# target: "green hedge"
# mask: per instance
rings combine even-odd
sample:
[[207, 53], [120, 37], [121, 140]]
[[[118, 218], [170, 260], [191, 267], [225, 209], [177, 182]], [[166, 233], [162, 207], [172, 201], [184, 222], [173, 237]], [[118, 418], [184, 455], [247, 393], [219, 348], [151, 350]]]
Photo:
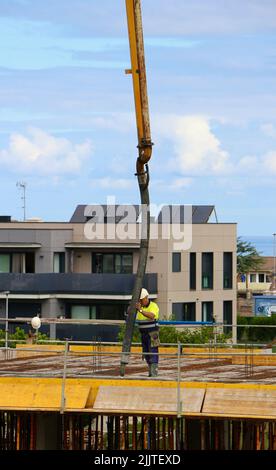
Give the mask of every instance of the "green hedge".
[[[11, 340], [15, 340], [20, 341], [21, 344], [26, 341], [28, 335], [26, 334], [24, 330], [19, 327], [16, 327], [15, 333], [11, 334], [8, 335], [8, 339]], [[37, 344], [41, 342], [41, 341], [45, 341], [49, 340], [49, 339], [48, 335], [38, 332], [37, 340]], [[5, 345], [5, 330], [1, 329], [0, 330], [0, 347], [4, 347]], [[7, 344], [11, 348], [15, 348], [16, 346], [16, 341], [14, 341]]]
[[[180, 330], [170, 326], [160, 326], [160, 343], [178, 343], [178, 341], [183, 344], [187, 343], [196, 344], [205, 344], [210, 342], [214, 340], [214, 334], [213, 327], [204, 327], [193, 329], [189, 328], [185, 328]], [[135, 326], [132, 341], [134, 343], [140, 343], [141, 341], [140, 335], [138, 327]], [[227, 339], [232, 337], [229, 335], [221, 334], [217, 334], [216, 339], [217, 343], [226, 343]], [[124, 337], [125, 331], [125, 325], [121, 325], [118, 336], [118, 341], [122, 342]]]
[[[276, 325], [276, 316], [275, 314], [270, 317], [260, 317], [262, 316], [254, 317], [247, 317], [237, 316], [237, 325], [245, 325], [244, 327], [239, 327], [237, 330], [237, 337], [238, 341], [243, 342], [265, 343], [270, 342], [276, 340], [276, 328], [266, 328], [267, 325]], [[250, 327], [248, 328], [246, 325], [264, 325], [262, 328], [258, 327], [254, 328]]]

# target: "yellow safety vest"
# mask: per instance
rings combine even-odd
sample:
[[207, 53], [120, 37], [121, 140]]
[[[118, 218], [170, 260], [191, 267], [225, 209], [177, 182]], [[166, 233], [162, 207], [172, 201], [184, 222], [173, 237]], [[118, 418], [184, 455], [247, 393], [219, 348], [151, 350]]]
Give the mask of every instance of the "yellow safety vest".
[[145, 312], [149, 312], [154, 313], [154, 319], [152, 320], [143, 315], [144, 314], [139, 311], [137, 311], [136, 320], [139, 326], [143, 328], [149, 328], [154, 327], [158, 325], [159, 313], [159, 308], [158, 306], [155, 302], [151, 301], [147, 307], [142, 307], [142, 308]]

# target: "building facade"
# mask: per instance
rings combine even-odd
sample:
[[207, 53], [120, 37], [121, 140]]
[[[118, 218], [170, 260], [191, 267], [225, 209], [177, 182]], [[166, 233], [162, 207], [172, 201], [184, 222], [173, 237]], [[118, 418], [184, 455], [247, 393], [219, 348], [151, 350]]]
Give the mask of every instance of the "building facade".
[[[78, 320], [103, 320], [103, 325], [95, 333], [105, 340], [114, 340], [114, 334], [108, 333], [108, 327], [104, 332], [104, 320], [123, 320], [131, 297], [139, 255], [141, 220], [140, 208], [132, 205], [132, 216], [127, 218], [128, 206], [113, 207], [103, 206], [78, 206], [69, 222], [56, 223], [46, 222], [14, 222], [8, 219], [0, 223], [0, 305], [0, 317], [5, 317], [5, 292], [9, 292], [9, 317], [31, 317], [37, 313], [43, 318], [67, 318]], [[162, 318], [189, 321], [212, 321], [213, 317], [218, 321], [230, 324], [236, 322], [236, 224], [209, 223], [214, 206], [193, 206], [190, 224], [190, 247], [182, 247], [171, 234], [176, 227], [185, 236], [185, 226], [183, 217], [176, 220], [173, 207], [167, 206], [166, 211], [161, 211], [156, 219], [151, 221], [151, 235], [147, 267], [144, 285], [159, 305]], [[96, 218], [98, 209], [102, 210], [103, 218]], [[76, 325], [72, 337], [78, 337]]]
[[[256, 307], [257, 304], [262, 301], [261, 297], [268, 295], [273, 288], [273, 277], [275, 262], [274, 257], [262, 257], [262, 264], [259, 269], [240, 276], [239, 275], [237, 286], [237, 293], [238, 297], [237, 302], [237, 311], [239, 316], [253, 316], [262, 313], [257, 309], [261, 306]], [[261, 298], [256, 304], [255, 300], [256, 296]]]

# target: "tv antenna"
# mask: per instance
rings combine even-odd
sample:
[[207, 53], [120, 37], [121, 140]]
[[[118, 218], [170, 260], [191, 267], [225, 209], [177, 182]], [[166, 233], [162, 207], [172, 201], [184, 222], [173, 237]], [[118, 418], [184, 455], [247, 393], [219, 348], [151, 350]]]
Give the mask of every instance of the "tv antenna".
[[25, 182], [20, 181], [16, 183], [16, 186], [22, 191], [22, 195], [21, 198], [23, 202], [22, 208], [23, 210], [23, 221], [27, 220], [26, 219], [26, 189], [27, 183]]

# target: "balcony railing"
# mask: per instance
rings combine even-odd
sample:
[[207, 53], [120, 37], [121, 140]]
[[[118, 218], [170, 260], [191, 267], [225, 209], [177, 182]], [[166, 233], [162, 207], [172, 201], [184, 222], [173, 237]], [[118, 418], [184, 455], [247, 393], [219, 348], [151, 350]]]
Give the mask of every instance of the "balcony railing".
[[[0, 273], [0, 291], [8, 291], [12, 294], [61, 294], [66, 293], [81, 294], [130, 295], [134, 286], [135, 274], [93, 274], [71, 273], [42, 273], [28, 274]], [[152, 295], [157, 293], [157, 273], [145, 274], [144, 282], [144, 286]]]

